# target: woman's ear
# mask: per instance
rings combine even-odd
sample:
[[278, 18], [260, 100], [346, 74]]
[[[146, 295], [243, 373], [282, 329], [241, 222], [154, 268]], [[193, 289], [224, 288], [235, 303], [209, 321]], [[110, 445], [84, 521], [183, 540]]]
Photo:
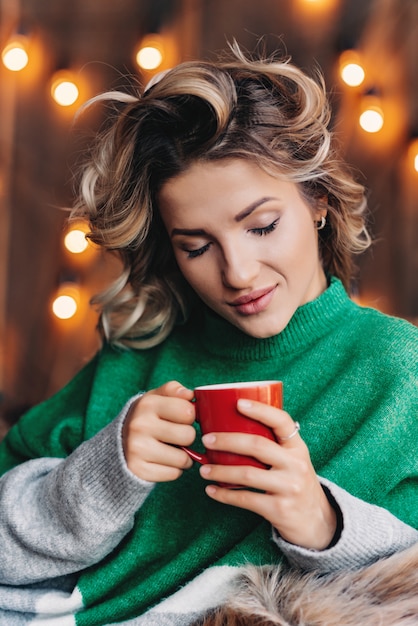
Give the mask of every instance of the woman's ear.
[[318, 230], [325, 227], [326, 222], [328, 213], [328, 204], [325, 198], [318, 201], [317, 207], [314, 212], [314, 222]]
[[315, 211], [314, 212], [314, 223], [318, 231], [325, 227], [328, 211], [328, 206], [327, 197], [325, 196], [319, 199], [318, 199]]
[[326, 217], [328, 212], [329, 205], [328, 207], [328, 197], [325, 195], [317, 199], [315, 209], [315, 215], [316, 219], [320, 220], [323, 217], [327, 218]]

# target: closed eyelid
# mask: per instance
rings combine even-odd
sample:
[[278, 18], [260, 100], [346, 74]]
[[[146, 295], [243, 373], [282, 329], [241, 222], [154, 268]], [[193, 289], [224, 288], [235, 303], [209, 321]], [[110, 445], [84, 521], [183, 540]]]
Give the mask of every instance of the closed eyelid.
[[271, 218], [267, 220], [262, 220], [264, 221], [260, 224], [255, 224], [248, 228], [248, 232], [269, 231], [274, 230], [279, 223], [281, 219], [281, 216], [278, 216], [273, 219]]
[[183, 251], [188, 252], [192, 249], [197, 249], [206, 245], [212, 239], [207, 232], [201, 229], [192, 230], [184, 229], [173, 229], [171, 232], [171, 237], [173, 245]]
[[191, 249], [195, 249], [200, 248], [208, 244], [211, 238], [200, 236], [201, 237], [193, 236], [191, 237], [174, 237], [173, 244], [180, 249], [185, 251], [189, 251]]
[[198, 248], [191, 250], [183, 250], [187, 253], [187, 257], [191, 259], [194, 258], [201, 256], [206, 252], [208, 251], [211, 245], [212, 244], [208, 243]]
[[201, 255], [211, 246], [211, 239], [205, 231], [201, 230], [173, 229], [172, 233], [174, 233], [172, 240], [172, 244], [174, 248], [186, 254], [188, 258], [193, 258]]

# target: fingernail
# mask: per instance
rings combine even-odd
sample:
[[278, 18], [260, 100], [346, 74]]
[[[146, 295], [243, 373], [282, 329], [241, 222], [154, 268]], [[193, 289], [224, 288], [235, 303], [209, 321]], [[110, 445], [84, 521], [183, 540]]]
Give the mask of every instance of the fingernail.
[[213, 434], [207, 434], [202, 437], [202, 441], [205, 446], [211, 445], [215, 443], [216, 441], [216, 436]]
[[205, 492], [210, 496], [214, 496], [215, 495], [217, 490], [215, 486], [211, 485], [210, 485], [205, 488]]
[[238, 408], [244, 409], [248, 409], [252, 407], [253, 405], [252, 401], [248, 399], [239, 399], [237, 404]]
[[207, 476], [211, 473], [212, 469], [210, 466], [206, 465], [205, 465], [200, 468], [200, 473], [201, 475], [206, 477]]

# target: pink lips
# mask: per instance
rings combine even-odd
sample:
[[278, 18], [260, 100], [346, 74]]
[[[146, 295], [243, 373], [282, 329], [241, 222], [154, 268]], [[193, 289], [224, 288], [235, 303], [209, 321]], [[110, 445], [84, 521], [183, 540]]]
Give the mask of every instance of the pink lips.
[[269, 305], [272, 299], [276, 289], [276, 286], [266, 289], [257, 290], [247, 295], [238, 298], [229, 304], [237, 310], [241, 315], [251, 315], [259, 313], [265, 310]]

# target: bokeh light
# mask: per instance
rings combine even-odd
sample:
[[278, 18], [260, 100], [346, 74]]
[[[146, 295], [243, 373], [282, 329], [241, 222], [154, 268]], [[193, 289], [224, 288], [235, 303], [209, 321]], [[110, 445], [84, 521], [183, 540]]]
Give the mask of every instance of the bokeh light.
[[370, 106], [361, 113], [359, 119], [359, 123], [362, 129], [369, 133], [374, 133], [379, 132], [382, 128], [384, 124], [384, 117], [383, 112], [381, 108], [377, 106]]
[[79, 95], [79, 91], [77, 85], [73, 82], [69, 80], [62, 79], [58, 79], [53, 82], [51, 89], [51, 94], [55, 101], [61, 106], [70, 106], [76, 102]]
[[55, 298], [52, 304], [52, 309], [55, 316], [60, 319], [69, 319], [73, 317], [77, 311], [78, 307], [77, 302], [74, 296], [69, 294], [62, 294]]
[[14, 40], [7, 45], [5, 47], [2, 52], [2, 61], [5, 67], [11, 71], [17, 72], [23, 70], [27, 66], [29, 59], [26, 44], [22, 37]]
[[67, 233], [64, 238], [64, 245], [68, 251], [74, 254], [80, 254], [86, 250], [89, 244], [84, 231], [78, 228], [74, 228]]
[[161, 65], [163, 58], [162, 52], [156, 47], [152, 46], [147, 46], [140, 49], [136, 55], [136, 59], [139, 66], [143, 69], [148, 70], [152, 70], [156, 69]]

